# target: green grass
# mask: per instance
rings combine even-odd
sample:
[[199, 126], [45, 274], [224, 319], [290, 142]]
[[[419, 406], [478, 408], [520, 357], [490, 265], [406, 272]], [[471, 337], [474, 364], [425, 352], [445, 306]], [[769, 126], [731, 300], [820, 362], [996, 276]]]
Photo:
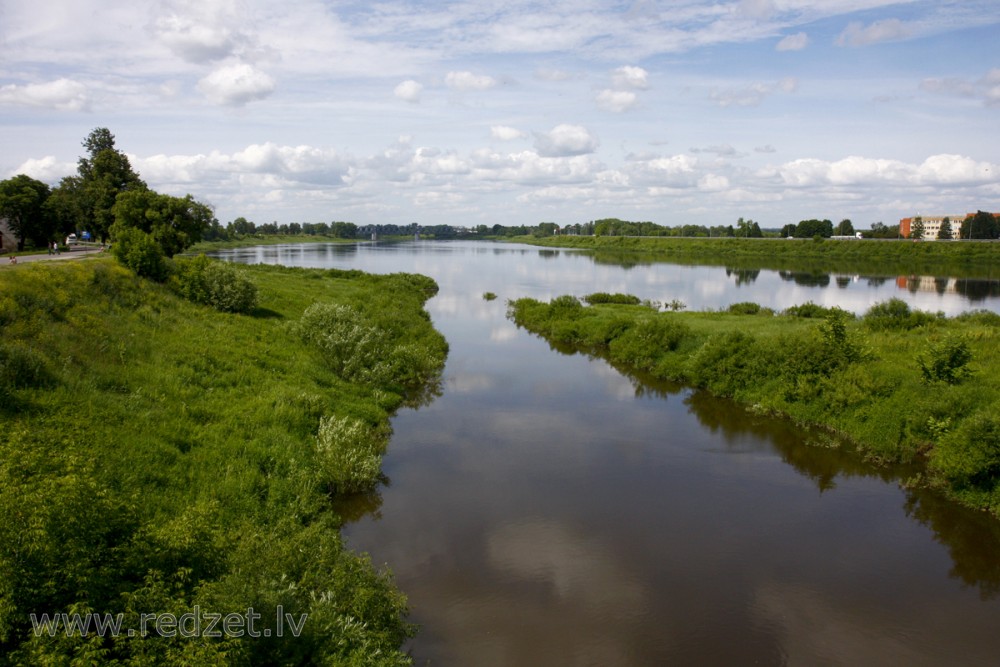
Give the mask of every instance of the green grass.
[[927, 242], [867, 240], [849, 240], [755, 239], [721, 238], [717, 239], [571, 236], [557, 236], [545, 238], [514, 237], [510, 241], [549, 247], [577, 248], [595, 252], [595, 260], [619, 264], [640, 264], [666, 261], [687, 264], [711, 264], [742, 268], [799, 269], [805, 267], [825, 272], [871, 272], [879, 275], [930, 274], [944, 270], [957, 277], [992, 277], [1000, 258], [1000, 243], [987, 241]]
[[732, 312], [662, 312], [644, 305], [582, 305], [576, 298], [564, 295], [547, 304], [529, 298], [509, 302], [509, 314], [516, 323], [558, 345], [606, 358], [622, 370], [685, 383], [733, 398], [754, 411], [787, 416], [801, 423], [825, 427], [852, 443], [862, 457], [877, 463], [913, 463], [925, 465], [920, 483], [936, 488], [955, 500], [1000, 517], [1000, 419], [994, 413], [1000, 397], [1000, 317], [992, 313], [972, 313], [952, 318], [909, 310], [905, 303], [890, 300], [858, 319], [842, 311], [795, 308], [780, 314], [742, 304]]
[[[77, 263], [35, 264], [0, 273], [0, 409], [4, 417], [0, 456], [0, 638], [0, 664], [64, 664], [69, 655], [103, 664], [133, 661], [151, 664], [408, 664], [398, 647], [414, 629], [405, 621], [406, 603], [387, 575], [342, 546], [331, 502], [338, 493], [373, 486], [389, 431], [388, 416], [405, 401], [418, 402], [432, 396], [447, 347], [421, 306], [437, 287], [426, 277], [257, 266], [245, 267], [260, 292], [260, 305], [249, 315], [230, 314], [185, 301], [165, 287], [137, 278], [108, 259]], [[288, 613], [310, 615], [299, 639], [99, 639], [31, 637], [29, 614], [85, 609], [127, 615], [200, 609], [229, 613], [253, 608], [267, 617], [280, 603]], [[293, 332], [304, 311], [314, 303], [340, 304], [366, 314], [364, 325], [380, 329], [385, 354], [399, 374], [380, 376], [375, 384], [341, 376], [319, 349]], [[420, 375], [394, 356], [404, 345], [424, 353]], [[331, 459], [330, 443], [342, 447]]]

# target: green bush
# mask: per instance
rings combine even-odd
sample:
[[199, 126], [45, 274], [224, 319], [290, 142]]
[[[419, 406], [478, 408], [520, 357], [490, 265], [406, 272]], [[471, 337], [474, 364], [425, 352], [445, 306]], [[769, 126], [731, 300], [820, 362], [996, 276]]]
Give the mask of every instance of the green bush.
[[660, 315], [649, 319], [645, 319], [626, 329], [618, 336], [610, 341], [609, 348], [611, 359], [617, 362], [631, 364], [643, 370], [649, 370], [663, 353], [676, 350], [680, 344], [690, 333], [689, 327], [667, 315]]
[[908, 330], [934, 323], [942, 319], [940, 316], [922, 311], [912, 311], [906, 302], [897, 298], [893, 298], [888, 301], [873, 305], [864, 315], [863, 320], [866, 326], [872, 330]]
[[638, 305], [642, 302], [639, 298], [633, 295], [617, 293], [613, 294], [609, 293], [600, 292], [587, 295], [582, 298], [590, 305], [599, 304], [611, 304], [634, 305]]
[[762, 312], [767, 313], [773, 312], [768, 309], [764, 309], [758, 304], [754, 302], [740, 302], [732, 304], [728, 307], [728, 312], [734, 314], [751, 315], [755, 315]]
[[357, 493], [373, 488], [377, 483], [380, 475], [381, 459], [387, 440], [386, 434], [371, 427], [359, 420], [347, 417], [323, 417], [320, 422], [316, 443], [321, 475], [333, 493]]
[[112, 245], [112, 253], [118, 261], [132, 270], [138, 275], [160, 282], [164, 281], [168, 274], [168, 267], [161, 247], [152, 236], [138, 229], [132, 228], [125, 228], [118, 232]]
[[732, 396], [752, 383], [762, 381], [766, 376], [761, 374], [758, 360], [762, 360], [765, 355], [761, 346], [753, 336], [740, 331], [732, 331], [722, 334], [718, 334], [709, 338], [693, 357], [689, 366], [692, 382], [721, 396]]
[[354, 380], [375, 384], [388, 373], [384, 360], [388, 345], [385, 334], [373, 325], [358, 309], [345, 304], [315, 303], [306, 309], [299, 321], [293, 327], [293, 331], [304, 341], [318, 348], [327, 364], [339, 375], [345, 379]]
[[193, 302], [209, 305], [223, 312], [246, 313], [252, 312], [257, 306], [259, 299], [257, 287], [244, 271], [230, 263], [210, 260], [204, 254], [192, 259], [180, 259], [175, 262], [175, 271], [171, 281], [176, 291]]
[[787, 308], [784, 312], [785, 315], [804, 318], [823, 318], [836, 311], [847, 315], [847, 312], [837, 307], [828, 308], [821, 306], [810, 301], [803, 304]]
[[931, 452], [930, 467], [958, 488], [969, 486], [985, 490], [994, 489], [1000, 479], [1000, 416], [983, 411], [965, 420], [954, 430], [946, 434]]
[[927, 355], [919, 355], [917, 359], [924, 381], [928, 383], [937, 382], [944, 382], [948, 384], [957, 384], [971, 375], [972, 371], [966, 366], [972, 360], [972, 353], [966, 341], [958, 338], [949, 338], [931, 345]]

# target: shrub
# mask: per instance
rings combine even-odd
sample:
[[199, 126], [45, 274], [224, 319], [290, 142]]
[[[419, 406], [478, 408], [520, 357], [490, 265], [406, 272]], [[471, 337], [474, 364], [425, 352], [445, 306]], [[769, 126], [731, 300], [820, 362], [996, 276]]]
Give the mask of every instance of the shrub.
[[118, 261], [132, 270], [139, 276], [146, 277], [161, 282], [167, 278], [168, 272], [166, 261], [161, 247], [152, 236], [138, 229], [132, 228], [126, 228], [118, 231], [112, 246], [112, 253]]
[[941, 381], [950, 384], [957, 384], [973, 373], [967, 366], [972, 357], [972, 353], [964, 339], [950, 338], [931, 345], [927, 355], [919, 355], [917, 359], [924, 381], [928, 383]]
[[564, 295], [551, 299], [549, 306], [550, 317], [571, 318], [575, 317], [582, 313], [583, 309], [583, 305], [576, 297], [569, 295]]
[[803, 304], [787, 308], [784, 312], [785, 315], [806, 318], [823, 318], [836, 311], [847, 315], [847, 312], [837, 307], [828, 308], [821, 306], [810, 301]]
[[995, 487], [1000, 477], [1000, 417], [986, 412], [981, 412], [965, 420], [954, 430], [946, 434], [931, 452], [930, 467], [957, 488], [968, 486], [989, 490]]
[[922, 311], [912, 311], [907, 303], [897, 298], [893, 298], [888, 301], [876, 304], [867, 311], [863, 319], [866, 326], [873, 330], [907, 330], [933, 323], [939, 320], [939, 316]]
[[610, 341], [609, 349], [612, 360], [633, 365], [641, 369], [648, 370], [664, 352], [676, 350], [680, 343], [690, 332], [689, 328], [682, 323], [676, 321], [669, 316], [659, 316], [643, 320], [628, 328], [617, 337]]
[[383, 361], [387, 345], [386, 336], [369, 321], [356, 309], [345, 304], [315, 303], [306, 309], [299, 321], [293, 327], [293, 331], [304, 341], [317, 347], [327, 363], [337, 374], [346, 379], [363, 381], [375, 384], [377, 380], [384, 378], [387, 369]]
[[172, 281], [176, 290], [184, 297], [194, 302], [209, 305], [221, 311], [239, 313], [248, 313], [257, 307], [259, 297], [257, 287], [244, 271], [229, 263], [210, 260], [203, 255], [192, 259], [184, 259], [176, 261], [176, 270]]
[[732, 331], [709, 338], [693, 357], [689, 369], [694, 383], [722, 396], [731, 396], [752, 383], [765, 379], [757, 365], [764, 362], [763, 350], [754, 337], [741, 331]]
[[347, 417], [321, 418], [316, 440], [317, 454], [322, 477], [333, 493], [356, 493], [370, 489], [376, 485], [380, 475], [381, 457], [386, 445], [386, 434], [369, 426], [360, 420]]
[[611, 304], [634, 305], [638, 305], [642, 302], [639, 298], [633, 295], [618, 293], [606, 293], [601, 292], [588, 295], [582, 298], [590, 305], [599, 304]]
[[728, 312], [733, 314], [754, 315], [761, 312], [761, 307], [759, 304], [752, 302], [740, 302], [731, 304], [728, 308]]

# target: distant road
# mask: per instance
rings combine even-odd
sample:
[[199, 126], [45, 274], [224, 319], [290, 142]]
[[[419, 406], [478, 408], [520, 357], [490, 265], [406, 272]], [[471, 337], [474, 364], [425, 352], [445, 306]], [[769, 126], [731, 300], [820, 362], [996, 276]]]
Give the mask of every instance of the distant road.
[[33, 254], [19, 255], [16, 253], [0, 256], [0, 267], [13, 266], [10, 262], [10, 257], [13, 256], [17, 258], [17, 264], [20, 264], [39, 261], [52, 261], [74, 259], [99, 255], [103, 252], [100, 247], [91, 248], [87, 247], [69, 251], [62, 251], [59, 255], [41, 254]]

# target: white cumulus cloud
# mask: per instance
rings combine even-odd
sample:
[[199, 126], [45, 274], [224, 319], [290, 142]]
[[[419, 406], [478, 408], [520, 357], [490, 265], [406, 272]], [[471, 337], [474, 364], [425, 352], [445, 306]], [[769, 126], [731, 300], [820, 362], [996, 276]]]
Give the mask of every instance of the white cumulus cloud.
[[561, 157], [582, 155], [595, 152], [600, 142], [583, 126], [567, 124], [560, 124], [547, 133], [536, 133], [534, 145], [540, 156], [547, 157]]
[[507, 141], [524, 138], [526, 135], [523, 131], [507, 126], [494, 125], [496, 126], [491, 126], [491, 137], [496, 140]]
[[457, 90], [469, 91], [470, 90], [486, 90], [497, 86], [497, 80], [492, 77], [485, 75], [477, 75], [468, 71], [453, 71], [446, 75], [445, 82], [448, 87]]
[[602, 91], [597, 95], [596, 100], [598, 107], [603, 110], [618, 113], [623, 112], [633, 107], [637, 101], [637, 95], [631, 91], [627, 91], [606, 89]]
[[86, 87], [81, 83], [64, 78], [61, 78], [51, 82], [20, 85], [13, 84], [0, 87], [0, 104], [46, 108], [67, 111], [80, 111], [89, 109], [90, 102]]
[[619, 89], [626, 89], [631, 88], [643, 90], [648, 89], [648, 73], [645, 69], [635, 66], [623, 66], [616, 69], [614, 72], [612, 81], [614, 86]]
[[232, 106], [242, 106], [252, 101], [265, 99], [275, 91], [276, 83], [272, 77], [246, 63], [237, 63], [221, 66], [199, 81], [198, 88], [209, 100], [217, 104]]
[[419, 103], [423, 89], [423, 85], [416, 81], [412, 80], [406, 80], [397, 85], [394, 89], [394, 95], [399, 99], [412, 103]]

